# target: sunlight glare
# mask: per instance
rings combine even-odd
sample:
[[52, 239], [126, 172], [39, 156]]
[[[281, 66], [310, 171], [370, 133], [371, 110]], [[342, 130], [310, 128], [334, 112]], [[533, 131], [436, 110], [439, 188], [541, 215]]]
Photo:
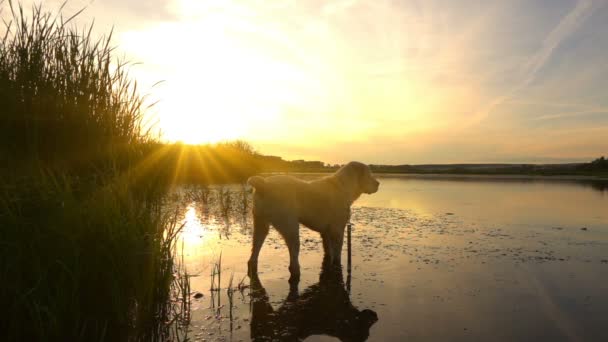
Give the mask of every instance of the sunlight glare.
[[[200, 213], [196, 202], [191, 202], [184, 210], [184, 217], [181, 222], [184, 226], [179, 234], [179, 241], [177, 247], [178, 252], [185, 260], [188, 265], [194, 262], [200, 262], [200, 258], [207, 258], [216, 252], [216, 247], [219, 240], [218, 235], [212, 233], [215, 227], [207, 222], [204, 223], [199, 216]], [[200, 265], [191, 265], [193, 270], [197, 270]]]
[[185, 224], [183, 228], [180, 235], [185, 245], [185, 248], [191, 247], [191, 246], [200, 244], [204, 241], [205, 236], [208, 232], [204, 227], [199, 217], [198, 217], [196, 208], [194, 203], [191, 203], [186, 209], [182, 223]]
[[[148, 61], [138, 72], [146, 75], [141, 78], [150, 79], [153, 74], [166, 81], [154, 90], [154, 96], [163, 99], [155, 107], [163, 138], [168, 141], [180, 141], [193, 144], [246, 138], [261, 127], [266, 128], [272, 122], [272, 129], [276, 129], [277, 120], [292, 108], [304, 108], [323, 103], [323, 80], [313, 59], [303, 59], [301, 51], [290, 45], [289, 40], [282, 36], [261, 18], [245, 15], [238, 9], [220, 6], [206, 11], [188, 2], [182, 3], [183, 19], [179, 21], [159, 24], [140, 31], [125, 32], [120, 39], [136, 58]], [[186, 10], [203, 13], [197, 17]]]

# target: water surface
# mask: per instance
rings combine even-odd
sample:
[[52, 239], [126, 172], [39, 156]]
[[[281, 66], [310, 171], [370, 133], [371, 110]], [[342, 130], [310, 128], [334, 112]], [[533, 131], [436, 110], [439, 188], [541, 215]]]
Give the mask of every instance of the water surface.
[[[352, 275], [321, 272], [322, 249], [319, 234], [301, 227], [301, 254], [302, 278], [297, 293], [288, 286], [288, 251], [277, 232], [272, 229], [261, 252], [259, 268], [262, 287], [251, 288], [245, 274], [251, 239], [250, 199], [238, 184], [224, 188], [220, 197], [216, 188], [207, 195], [182, 190], [174, 201], [184, 215], [183, 253], [191, 278], [193, 291], [204, 296], [194, 299], [190, 337], [194, 340], [258, 340], [304, 338], [314, 340], [362, 340], [379, 341], [396, 340], [503, 340], [608, 340], [608, 228], [608, 186], [602, 182], [508, 178], [380, 176], [381, 190], [373, 195], [362, 195], [353, 208]], [[210, 291], [214, 266], [221, 256], [221, 291]], [[345, 246], [343, 262], [347, 260]]]

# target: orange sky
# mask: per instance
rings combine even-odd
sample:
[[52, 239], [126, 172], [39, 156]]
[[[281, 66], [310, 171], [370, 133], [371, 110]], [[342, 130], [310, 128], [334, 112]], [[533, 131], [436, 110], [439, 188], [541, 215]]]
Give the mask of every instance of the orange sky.
[[[251, 142], [261, 153], [280, 155], [289, 159], [318, 159], [333, 163], [356, 159], [370, 163], [519, 162], [583, 161], [608, 153], [608, 98], [606, 94], [608, 74], [608, 7], [604, 1], [438, 1], [260, 1], [161, 1], [108, 0], [104, 1], [70, 1], [66, 9], [68, 14], [87, 4], [88, 8], [79, 20], [83, 23], [95, 17], [97, 32], [105, 32], [114, 25], [114, 42], [127, 59], [143, 63], [132, 68], [132, 75], [151, 99], [160, 101], [148, 115], [162, 130], [166, 140], [200, 143], [239, 138]], [[56, 9], [58, 1], [47, 1], [47, 8]], [[159, 79], [165, 82], [152, 88]]]

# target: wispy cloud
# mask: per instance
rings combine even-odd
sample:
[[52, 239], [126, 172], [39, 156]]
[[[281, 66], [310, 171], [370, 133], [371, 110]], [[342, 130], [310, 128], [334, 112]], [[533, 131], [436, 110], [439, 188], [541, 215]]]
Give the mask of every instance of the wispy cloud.
[[504, 93], [494, 98], [475, 115], [468, 125], [478, 123], [487, 117], [494, 108], [511, 98], [517, 93], [532, 83], [535, 79], [538, 73], [549, 60], [557, 47], [568, 37], [575, 32], [588, 17], [593, 13], [594, 5], [593, 0], [579, 0], [571, 11], [566, 14], [551, 31], [542, 42], [541, 48], [528, 58], [522, 67], [523, 78]]
[[[94, 16], [98, 32], [105, 33], [113, 24], [118, 54], [142, 64], [131, 70], [144, 91], [159, 80], [166, 80], [162, 86], [150, 90], [150, 97], [161, 102], [155, 108], [165, 132], [173, 131], [176, 139], [188, 135], [193, 139], [242, 137], [259, 147], [265, 153], [333, 162], [354, 159], [377, 163], [416, 163], [482, 161], [576, 160], [607, 153], [608, 101], [601, 91], [608, 88], [608, 19], [608, 2], [601, 0], [559, 1], [494, 1], [462, 0], [451, 2], [440, 0], [411, 1], [377, 0], [284, 1], [193, 0], [70, 0], [66, 8], [69, 13], [88, 5], [81, 20], [88, 23]], [[45, 0], [45, 6], [56, 9], [63, 0]]]
[[524, 67], [526, 77], [522, 82], [513, 89], [512, 94], [533, 82], [538, 72], [550, 58], [556, 48], [560, 45], [562, 41], [573, 33], [590, 15], [594, 7], [592, 0], [579, 0], [575, 7], [566, 15], [562, 19], [552, 31], [551, 31], [543, 42], [542, 46], [528, 61]]
[[556, 119], [567, 118], [573, 118], [583, 116], [598, 114], [608, 114], [608, 108], [597, 108], [599, 109], [581, 111], [571, 112], [560, 113], [540, 116], [531, 118], [530, 121], [540, 121]]

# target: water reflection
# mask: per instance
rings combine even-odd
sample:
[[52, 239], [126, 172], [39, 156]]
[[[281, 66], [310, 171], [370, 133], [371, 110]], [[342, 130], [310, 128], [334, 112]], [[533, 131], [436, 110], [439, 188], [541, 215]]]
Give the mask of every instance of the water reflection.
[[608, 182], [585, 180], [587, 181], [555, 178], [538, 178], [473, 176], [442, 176], [382, 175], [383, 188], [374, 196], [362, 197], [355, 205], [359, 206], [393, 208], [410, 210], [418, 214], [431, 215], [450, 212], [463, 218], [495, 224], [514, 226], [524, 224], [538, 227], [567, 226], [580, 226], [591, 224], [590, 219], [600, 226], [605, 219], [605, 210]]
[[202, 221], [209, 222], [213, 222], [223, 227], [222, 233], [226, 234], [226, 239], [231, 232], [231, 226], [239, 227], [244, 234], [250, 220], [251, 198], [250, 192], [244, 184], [226, 184], [228, 185], [210, 186], [202, 186], [194, 185], [182, 188], [181, 197], [197, 205], [196, 209]]
[[604, 192], [608, 192], [608, 181], [595, 181], [587, 183], [593, 188], [593, 189], [604, 193]]
[[353, 306], [345, 286], [341, 269], [323, 267], [319, 277], [319, 282], [305, 289], [302, 293], [298, 292], [297, 284], [292, 287], [287, 297], [279, 308], [275, 310], [270, 303], [268, 294], [258, 278], [251, 279], [251, 339], [255, 341], [270, 340], [302, 340], [313, 335], [327, 335], [335, 337], [343, 341], [365, 341], [369, 336], [369, 331], [371, 327], [378, 319], [377, 313], [369, 309], [359, 310]]
[[[296, 340], [323, 334], [347, 341], [364, 340], [370, 336], [378, 341], [421, 340], [553, 340], [568, 339], [558, 325], [567, 321], [582, 339], [606, 340], [606, 278], [608, 226], [606, 183], [522, 181], [435, 179], [390, 176], [382, 179], [383, 189], [373, 196], [362, 196], [353, 209], [353, 265], [356, 277], [352, 279], [356, 298], [349, 299], [347, 269], [342, 273], [315, 273], [322, 260], [322, 245], [317, 233], [305, 228], [301, 230], [302, 265], [308, 265], [300, 292], [295, 288], [289, 292], [285, 285], [288, 252], [280, 235], [272, 229], [262, 251], [264, 287], [259, 281], [248, 283], [246, 262], [251, 244], [250, 194], [239, 184], [179, 191], [176, 206], [184, 223], [184, 249], [193, 292], [201, 294], [193, 299], [191, 328], [194, 340]], [[210, 291], [211, 275], [220, 255], [222, 275], [214, 280], [218, 291]], [[542, 291], [531, 280], [536, 278]]]
[[175, 212], [182, 227], [179, 235], [180, 253], [186, 256], [188, 260], [193, 260], [208, 253], [211, 246], [217, 246], [221, 240], [230, 240], [233, 233], [237, 232], [244, 236], [248, 234], [250, 225], [251, 195], [242, 184], [232, 184], [219, 186], [190, 186], [179, 189], [173, 193], [167, 206], [167, 212]]
[[472, 183], [488, 183], [519, 184], [529, 184], [562, 185], [578, 187], [589, 188], [602, 192], [608, 191], [608, 179], [603, 178], [599, 179], [588, 178], [576, 176], [530, 176], [508, 175], [460, 175], [438, 174], [380, 174], [377, 176], [386, 179], [396, 179], [405, 181], [409, 180], [414, 181], [424, 181]]

